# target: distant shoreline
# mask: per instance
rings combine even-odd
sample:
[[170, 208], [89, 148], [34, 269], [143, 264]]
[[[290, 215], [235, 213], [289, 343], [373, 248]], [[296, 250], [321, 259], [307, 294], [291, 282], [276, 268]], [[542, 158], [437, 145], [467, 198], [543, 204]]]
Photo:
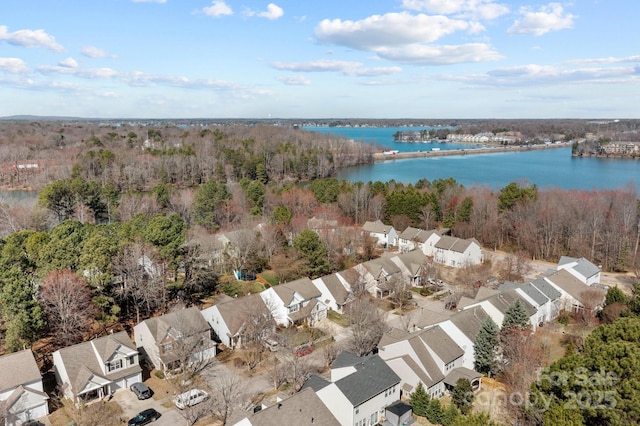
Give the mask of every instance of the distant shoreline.
[[373, 160], [376, 162], [394, 160], [416, 158], [426, 158], [450, 156], [463, 155], [471, 155], [495, 153], [506, 152], [523, 152], [535, 150], [553, 149], [569, 147], [572, 143], [566, 142], [547, 145], [511, 146], [506, 146], [465, 149], [457, 149], [433, 151], [424, 151], [398, 152], [390, 153], [378, 152], [373, 154]]

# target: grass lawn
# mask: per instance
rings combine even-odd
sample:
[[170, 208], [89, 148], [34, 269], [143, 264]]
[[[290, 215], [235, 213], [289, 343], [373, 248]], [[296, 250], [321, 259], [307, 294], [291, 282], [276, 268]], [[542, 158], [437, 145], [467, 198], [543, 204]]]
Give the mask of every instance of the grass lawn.
[[332, 310], [328, 310], [327, 316], [330, 320], [339, 325], [343, 327], [348, 327], [349, 325], [349, 318], [336, 312]]

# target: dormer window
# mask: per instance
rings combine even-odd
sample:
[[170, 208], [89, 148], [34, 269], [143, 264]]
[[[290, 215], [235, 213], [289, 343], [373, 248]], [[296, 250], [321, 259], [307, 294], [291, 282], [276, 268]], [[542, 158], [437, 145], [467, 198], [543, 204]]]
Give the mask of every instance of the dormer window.
[[122, 359], [118, 359], [107, 363], [107, 371], [110, 372], [121, 369], [123, 366], [123, 361]]
[[169, 343], [165, 343], [167, 344], [162, 345], [162, 349], [163, 353], [165, 353], [169, 352], [173, 350], [173, 343], [171, 342]]
[[300, 305], [298, 304], [293, 304], [295, 305], [290, 305], [288, 308], [288, 312], [291, 313], [298, 312], [300, 308]]

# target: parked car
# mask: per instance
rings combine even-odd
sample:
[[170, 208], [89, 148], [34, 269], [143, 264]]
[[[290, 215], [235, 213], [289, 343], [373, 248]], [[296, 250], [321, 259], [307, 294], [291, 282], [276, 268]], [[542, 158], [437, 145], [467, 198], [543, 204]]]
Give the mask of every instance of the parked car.
[[152, 395], [151, 390], [146, 384], [139, 382], [135, 382], [137, 383], [133, 383], [130, 387], [130, 390], [136, 395], [139, 400], [149, 399]]
[[310, 346], [307, 345], [299, 347], [295, 352], [295, 355], [299, 357], [305, 356], [313, 352], [313, 348]]
[[128, 421], [128, 426], [141, 426], [153, 422], [157, 420], [161, 417], [161, 414], [154, 409], [146, 409], [139, 413], [133, 418]]
[[198, 389], [194, 389], [183, 393], [179, 395], [174, 398], [174, 403], [178, 409], [182, 409], [193, 406], [202, 402], [209, 398], [209, 395], [206, 391]]

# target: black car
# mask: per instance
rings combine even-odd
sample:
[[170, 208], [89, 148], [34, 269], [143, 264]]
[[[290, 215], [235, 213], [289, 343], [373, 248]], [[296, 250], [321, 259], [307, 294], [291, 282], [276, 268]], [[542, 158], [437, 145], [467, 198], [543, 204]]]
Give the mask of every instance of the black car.
[[154, 409], [148, 409], [139, 413], [133, 418], [128, 421], [128, 426], [138, 426], [145, 425], [154, 421], [156, 421], [162, 415]]
[[150, 398], [152, 396], [151, 391], [149, 387], [143, 383], [139, 382], [135, 382], [137, 383], [133, 383], [130, 387], [130, 390], [136, 395], [139, 400], [142, 400]]

